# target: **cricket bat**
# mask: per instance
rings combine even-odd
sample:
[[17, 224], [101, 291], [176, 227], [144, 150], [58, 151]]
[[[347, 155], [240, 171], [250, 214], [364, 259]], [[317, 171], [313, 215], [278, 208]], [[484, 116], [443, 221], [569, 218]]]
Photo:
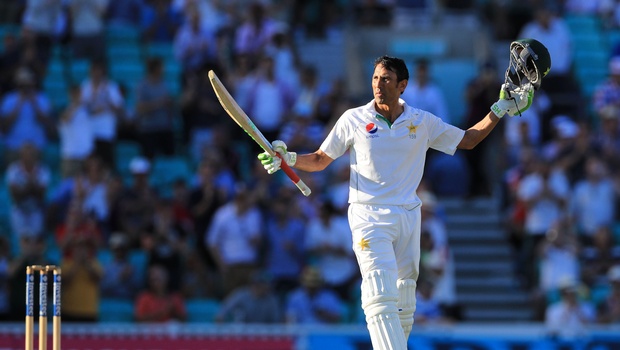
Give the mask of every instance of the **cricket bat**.
[[[223, 108], [232, 119], [266, 152], [273, 157], [281, 157], [278, 153], [274, 151], [271, 144], [260, 131], [247, 115], [241, 108], [227, 90], [215, 73], [211, 70], [208, 74], [211, 84], [217, 96], [219, 101]], [[285, 161], [281, 161], [281, 168], [284, 172], [306, 197], [311, 194], [311, 190], [288, 165]]]

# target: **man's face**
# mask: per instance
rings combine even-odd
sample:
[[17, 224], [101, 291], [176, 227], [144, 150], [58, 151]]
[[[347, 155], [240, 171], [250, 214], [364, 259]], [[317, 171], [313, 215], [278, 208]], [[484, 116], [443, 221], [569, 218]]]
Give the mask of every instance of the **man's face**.
[[407, 81], [405, 80], [397, 82], [397, 74], [378, 64], [375, 68], [372, 79], [373, 95], [377, 104], [387, 104], [396, 102], [407, 85]]

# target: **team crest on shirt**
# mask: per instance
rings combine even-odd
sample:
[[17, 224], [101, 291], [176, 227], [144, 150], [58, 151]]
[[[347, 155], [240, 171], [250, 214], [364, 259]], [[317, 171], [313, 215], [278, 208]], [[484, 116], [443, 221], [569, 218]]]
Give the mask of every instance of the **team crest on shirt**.
[[414, 126], [411, 122], [409, 126], [407, 126], [407, 127], [409, 131], [409, 138], [411, 139], [415, 139], [416, 137], [416, 133], [418, 126]]
[[378, 130], [378, 126], [376, 124], [372, 123], [368, 123], [365, 127], [367, 134], [366, 138], [376, 138], [380, 136], [375, 134]]

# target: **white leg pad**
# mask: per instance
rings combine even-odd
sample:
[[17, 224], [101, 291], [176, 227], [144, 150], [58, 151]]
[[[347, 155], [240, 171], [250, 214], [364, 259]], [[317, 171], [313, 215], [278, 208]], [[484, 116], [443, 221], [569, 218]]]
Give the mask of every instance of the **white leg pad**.
[[402, 331], [401, 322], [399, 316], [397, 304], [399, 297], [395, 274], [384, 271], [371, 271], [363, 277], [361, 289], [362, 293], [362, 307], [364, 310], [373, 348], [375, 350], [407, 350], [406, 339]]
[[414, 322], [414, 314], [416, 307], [416, 281], [412, 279], [402, 279], [397, 281], [397, 287], [399, 294], [399, 299], [397, 305], [402, 328], [406, 339], [408, 339], [410, 333]]

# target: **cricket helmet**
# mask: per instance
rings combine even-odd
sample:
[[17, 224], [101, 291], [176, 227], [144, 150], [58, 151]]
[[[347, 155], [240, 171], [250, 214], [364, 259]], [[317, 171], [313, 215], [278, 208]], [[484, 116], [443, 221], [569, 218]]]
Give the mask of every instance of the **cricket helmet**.
[[543, 78], [547, 75], [551, 68], [551, 57], [546, 47], [540, 42], [531, 38], [526, 38], [513, 41], [510, 45], [510, 64], [506, 72], [506, 81], [518, 86], [524, 83], [529, 82], [533, 85], [535, 89], [539, 89]]

